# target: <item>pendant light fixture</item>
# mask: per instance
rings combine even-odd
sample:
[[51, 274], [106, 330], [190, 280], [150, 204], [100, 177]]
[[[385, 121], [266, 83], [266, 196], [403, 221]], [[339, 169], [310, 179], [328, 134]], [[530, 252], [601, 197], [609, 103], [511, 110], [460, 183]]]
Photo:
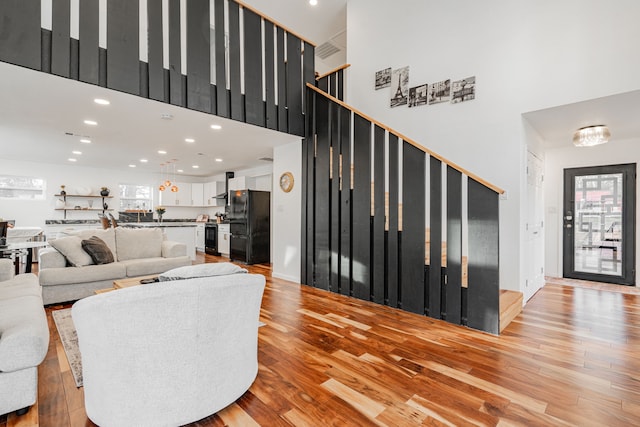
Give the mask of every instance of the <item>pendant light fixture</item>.
[[603, 144], [608, 142], [611, 135], [609, 130], [606, 125], [594, 125], [581, 128], [576, 131], [573, 136], [573, 144], [577, 147], [588, 147]]
[[[174, 193], [179, 191], [179, 189], [177, 185], [175, 185], [175, 162], [173, 165], [173, 174], [174, 186], [173, 184], [170, 188], [171, 192], [175, 192]], [[170, 182], [169, 185], [171, 185]]]

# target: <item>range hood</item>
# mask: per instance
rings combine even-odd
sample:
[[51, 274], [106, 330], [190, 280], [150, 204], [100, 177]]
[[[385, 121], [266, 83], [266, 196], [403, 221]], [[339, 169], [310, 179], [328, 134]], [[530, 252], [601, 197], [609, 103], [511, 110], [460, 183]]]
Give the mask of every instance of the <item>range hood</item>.
[[227, 200], [228, 196], [228, 183], [229, 179], [234, 177], [234, 172], [225, 172], [225, 185], [224, 192], [219, 194], [215, 196], [215, 199], [222, 199]]

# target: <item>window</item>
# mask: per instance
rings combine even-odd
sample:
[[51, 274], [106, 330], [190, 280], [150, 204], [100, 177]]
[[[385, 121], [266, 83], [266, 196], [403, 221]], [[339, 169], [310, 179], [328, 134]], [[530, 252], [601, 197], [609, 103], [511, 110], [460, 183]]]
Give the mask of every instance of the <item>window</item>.
[[42, 178], [22, 176], [0, 175], [0, 198], [6, 198], [26, 200], [44, 200], [45, 198], [46, 181]]
[[133, 210], [137, 210], [150, 211], [153, 207], [153, 190], [152, 186], [131, 184], [119, 184], [120, 211]]

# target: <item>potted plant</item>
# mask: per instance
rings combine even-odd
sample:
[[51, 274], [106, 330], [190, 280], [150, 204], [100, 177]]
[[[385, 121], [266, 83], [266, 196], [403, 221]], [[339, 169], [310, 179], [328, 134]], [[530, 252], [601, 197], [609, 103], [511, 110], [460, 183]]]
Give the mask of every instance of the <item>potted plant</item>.
[[162, 216], [166, 211], [165, 207], [161, 206], [157, 206], [155, 209], [158, 216], [158, 222], [162, 222]]
[[110, 192], [110, 190], [106, 187], [101, 187], [100, 195], [103, 196], [108, 196]]

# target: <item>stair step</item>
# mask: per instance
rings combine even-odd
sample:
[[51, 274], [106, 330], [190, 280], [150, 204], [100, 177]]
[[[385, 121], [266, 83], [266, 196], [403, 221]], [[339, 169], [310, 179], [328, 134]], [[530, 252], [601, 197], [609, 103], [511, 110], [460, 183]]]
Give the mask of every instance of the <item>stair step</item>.
[[509, 290], [500, 290], [500, 318], [499, 323], [501, 332], [506, 328], [517, 315], [521, 313], [523, 302], [523, 293]]

